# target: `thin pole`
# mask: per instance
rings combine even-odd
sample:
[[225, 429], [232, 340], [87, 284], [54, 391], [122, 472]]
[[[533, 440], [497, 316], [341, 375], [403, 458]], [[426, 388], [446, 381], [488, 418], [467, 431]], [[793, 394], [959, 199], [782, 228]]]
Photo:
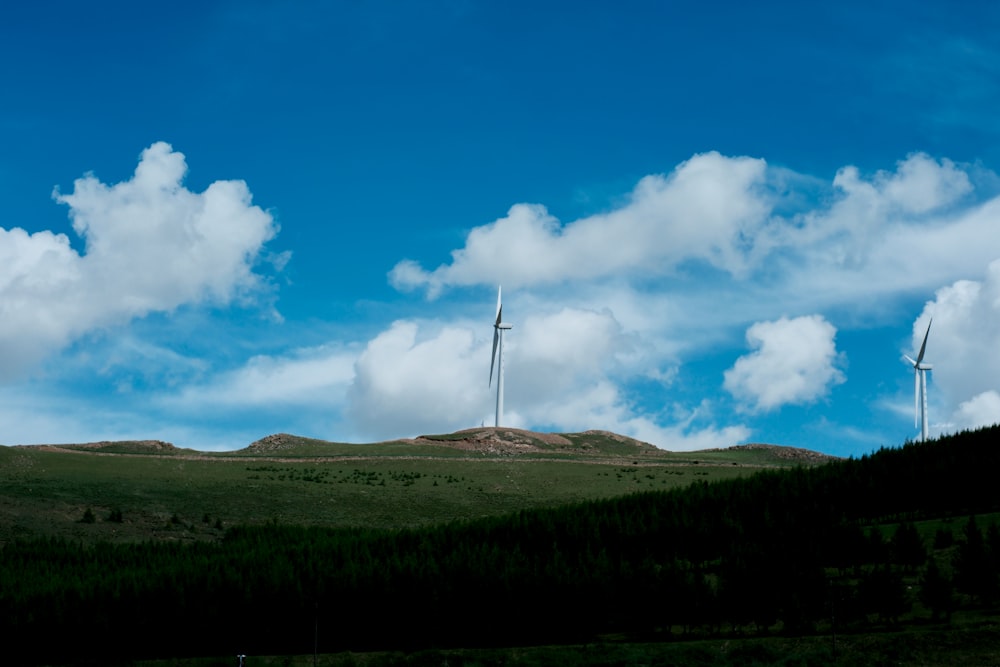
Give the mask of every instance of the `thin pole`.
[[503, 409], [504, 377], [504, 362], [503, 345], [504, 341], [503, 328], [499, 329], [498, 348], [498, 383], [496, 404], [495, 425], [498, 428], [501, 424]]
[[922, 423], [921, 430], [921, 437], [922, 441], [926, 441], [928, 438], [928, 422], [927, 399], [927, 383], [926, 372], [925, 368], [920, 370], [921, 388], [921, 397], [922, 401], [921, 410]]

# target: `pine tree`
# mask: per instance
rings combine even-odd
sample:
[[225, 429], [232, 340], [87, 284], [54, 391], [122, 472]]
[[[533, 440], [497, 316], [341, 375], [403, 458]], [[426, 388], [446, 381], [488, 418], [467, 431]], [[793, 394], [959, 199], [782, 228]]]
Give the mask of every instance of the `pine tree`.
[[893, 561], [902, 566], [909, 572], [924, 564], [927, 557], [926, 549], [915, 526], [911, 523], [906, 522], [899, 525], [894, 533], [890, 543]]
[[986, 602], [996, 597], [998, 585], [997, 572], [991, 567], [989, 555], [983, 535], [976, 522], [974, 516], [970, 516], [963, 532], [964, 539], [960, 541], [955, 566], [955, 582], [958, 589], [981, 602]]
[[931, 557], [921, 579], [920, 601], [931, 610], [933, 620], [938, 621], [942, 614], [950, 621], [955, 602], [954, 597], [954, 587], [951, 580], [941, 572], [935, 559]]

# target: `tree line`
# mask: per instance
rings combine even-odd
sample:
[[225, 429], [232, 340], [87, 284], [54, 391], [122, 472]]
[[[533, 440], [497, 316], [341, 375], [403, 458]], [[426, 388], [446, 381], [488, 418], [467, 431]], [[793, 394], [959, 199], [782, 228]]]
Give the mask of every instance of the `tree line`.
[[[1000, 528], [975, 516], [1000, 511], [991, 483], [1000, 458], [997, 428], [988, 428], [813, 467], [772, 470], [741, 478], [485, 519], [405, 530], [333, 529], [272, 524], [229, 528], [221, 543], [80, 544], [66, 539], [27, 539], [6, 544], [0, 558], [0, 630], [10, 653], [31, 662], [248, 653], [271, 654], [488, 645], [585, 642], [610, 632], [659, 639], [714, 633], [809, 632], [835, 624], [842, 629], [892, 625], [918, 604], [937, 620], [946, 620], [957, 607], [990, 604], [1000, 599]], [[914, 521], [961, 516], [931, 540], [920, 537]]]

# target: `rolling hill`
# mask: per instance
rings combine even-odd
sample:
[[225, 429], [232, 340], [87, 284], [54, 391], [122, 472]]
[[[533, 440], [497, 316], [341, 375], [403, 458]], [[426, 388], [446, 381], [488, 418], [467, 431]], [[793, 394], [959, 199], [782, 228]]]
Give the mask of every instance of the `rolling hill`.
[[[694, 482], [740, 477], [761, 469], [823, 463], [831, 458], [808, 450], [762, 445], [746, 445], [721, 450], [675, 453], [627, 437], [603, 431], [553, 434], [502, 428], [483, 428], [372, 444], [337, 443], [285, 434], [268, 435], [235, 452], [202, 452], [155, 440], [0, 447], [0, 542], [24, 536], [64, 536], [85, 541], [161, 539], [187, 541], [220, 539], [228, 525], [274, 522], [333, 527], [358, 526], [400, 528], [497, 515], [525, 509], [683, 486]], [[95, 520], [82, 521], [89, 510]]]

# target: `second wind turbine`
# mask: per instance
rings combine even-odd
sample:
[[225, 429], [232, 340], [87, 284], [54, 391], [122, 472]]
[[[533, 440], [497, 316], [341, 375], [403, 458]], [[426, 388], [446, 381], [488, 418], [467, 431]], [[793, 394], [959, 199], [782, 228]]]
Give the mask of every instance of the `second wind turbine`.
[[495, 426], [500, 427], [503, 411], [504, 372], [503, 353], [503, 332], [512, 328], [512, 325], [502, 321], [501, 287], [498, 287], [498, 293], [495, 322], [489, 386], [492, 386], [493, 369], [496, 367], [498, 380], [496, 406]]
[[927, 388], [926, 371], [932, 370], [932, 365], [923, 362], [932, 321], [932, 317], [928, 323], [916, 360], [904, 354], [904, 359], [911, 364], [914, 370], [914, 392], [915, 426], [920, 425], [921, 441], [928, 440]]

